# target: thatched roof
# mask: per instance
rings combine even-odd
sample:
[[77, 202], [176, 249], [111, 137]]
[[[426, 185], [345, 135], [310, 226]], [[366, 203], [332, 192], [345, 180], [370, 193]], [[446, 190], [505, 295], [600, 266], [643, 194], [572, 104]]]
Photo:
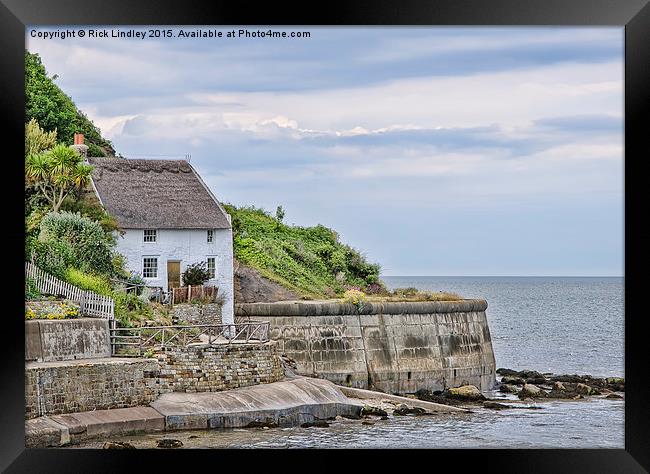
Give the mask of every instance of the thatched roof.
[[191, 165], [186, 160], [155, 160], [104, 158], [91, 157], [87, 159], [93, 167], [92, 180], [101, 201], [106, 210], [117, 219], [120, 226], [125, 229], [166, 228], [207, 229], [232, 227], [225, 212]]

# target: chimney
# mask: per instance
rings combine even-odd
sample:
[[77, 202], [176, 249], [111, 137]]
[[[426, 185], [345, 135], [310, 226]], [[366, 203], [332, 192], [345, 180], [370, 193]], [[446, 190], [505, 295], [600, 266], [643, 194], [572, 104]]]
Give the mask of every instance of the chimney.
[[88, 146], [84, 144], [84, 135], [81, 133], [76, 133], [75, 131], [74, 138], [74, 144], [70, 146], [79, 153], [84, 159], [84, 161], [87, 161], [87, 156]]

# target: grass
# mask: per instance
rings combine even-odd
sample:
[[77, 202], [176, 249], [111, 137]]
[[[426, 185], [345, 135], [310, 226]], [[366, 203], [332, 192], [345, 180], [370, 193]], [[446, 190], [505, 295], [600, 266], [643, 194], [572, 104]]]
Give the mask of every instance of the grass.
[[354, 288], [367, 291], [374, 285], [378, 285], [380, 266], [369, 262], [360, 252], [341, 242], [336, 232], [322, 225], [310, 227], [291, 226], [284, 224], [264, 210], [253, 207], [238, 207], [226, 204], [225, 209], [232, 217], [234, 249], [234, 255], [241, 263], [257, 270], [262, 276], [279, 284], [305, 299], [332, 298], [340, 297], [347, 289]]

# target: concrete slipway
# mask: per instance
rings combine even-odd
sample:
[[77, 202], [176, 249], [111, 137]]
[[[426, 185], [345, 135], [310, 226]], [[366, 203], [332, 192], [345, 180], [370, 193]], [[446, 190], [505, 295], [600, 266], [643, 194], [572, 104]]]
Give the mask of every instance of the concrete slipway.
[[360, 398], [387, 398], [438, 413], [456, 413], [466, 411], [459, 408], [363, 390], [340, 388], [327, 380], [303, 377], [290, 377], [282, 381], [221, 392], [181, 393], [165, 393], [148, 406], [46, 416], [26, 421], [26, 447], [60, 446], [100, 436], [111, 436], [142, 432], [200, 429], [230, 428], [265, 425], [272, 426], [294, 426], [307, 422], [334, 417], [338, 415], [359, 415], [364, 402]]

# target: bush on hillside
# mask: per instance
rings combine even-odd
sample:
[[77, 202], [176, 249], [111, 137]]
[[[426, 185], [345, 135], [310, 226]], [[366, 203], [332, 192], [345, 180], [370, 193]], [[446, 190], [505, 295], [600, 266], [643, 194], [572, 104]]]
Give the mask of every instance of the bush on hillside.
[[[113, 248], [115, 244], [114, 238], [110, 234], [105, 232], [99, 224], [86, 217], [68, 212], [50, 213], [43, 218], [40, 225], [40, 231], [38, 239], [48, 252], [48, 256], [58, 264], [66, 264], [64, 271], [71, 266], [88, 273], [111, 275], [115, 273], [115, 269], [113, 265]], [[38, 248], [37, 254], [42, 249]]]

